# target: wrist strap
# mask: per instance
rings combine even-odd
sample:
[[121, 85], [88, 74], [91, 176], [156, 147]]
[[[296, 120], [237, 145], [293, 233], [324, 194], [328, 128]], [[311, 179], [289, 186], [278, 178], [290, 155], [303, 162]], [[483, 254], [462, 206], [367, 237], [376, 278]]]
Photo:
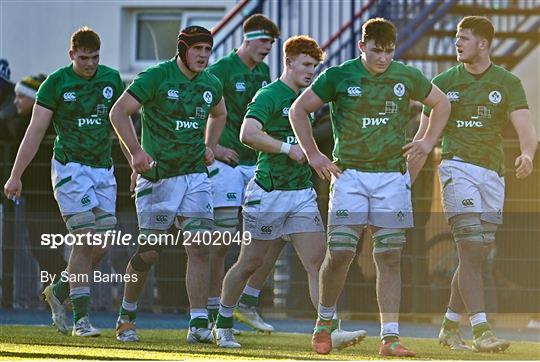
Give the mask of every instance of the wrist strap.
[[287, 143], [283, 142], [282, 142], [280, 150], [280, 154], [281, 153], [288, 155], [291, 148], [291, 145]]

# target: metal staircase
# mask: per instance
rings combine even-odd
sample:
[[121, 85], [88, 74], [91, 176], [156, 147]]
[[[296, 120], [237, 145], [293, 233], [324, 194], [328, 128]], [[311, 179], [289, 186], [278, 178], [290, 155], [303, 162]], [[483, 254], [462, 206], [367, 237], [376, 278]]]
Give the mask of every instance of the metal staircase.
[[275, 20], [283, 33], [276, 43], [277, 51], [272, 51], [267, 61], [271, 68], [273, 78], [279, 74], [282, 60], [281, 49], [283, 41], [292, 35], [307, 34], [315, 38], [327, 53], [327, 58], [321, 68], [337, 64], [358, 55], [357, 43], [361, 35], [361, 25], [369, 18], [380, 16], [393, 20], [398, 29], [398, 46], [396, 50], [395, 58], [418, 67], [429, 77], [433, 76], [455, 64], [455, 26], [462, 17], [469, 15], [484, 15], [491, 19], [495, 26], [496, 32], [492, 47], [492, 58], [495, 63], [511, 70], [540, 43], [540, 1], [534, 0], [356, 0], [352, 1], [252, 0], [241, 0], [214, 31], [216, 38], [215, 57], [219, 58], [241, 44], [242, 40], [241, 24], [246, 17], [254, 13], [260, 12]]

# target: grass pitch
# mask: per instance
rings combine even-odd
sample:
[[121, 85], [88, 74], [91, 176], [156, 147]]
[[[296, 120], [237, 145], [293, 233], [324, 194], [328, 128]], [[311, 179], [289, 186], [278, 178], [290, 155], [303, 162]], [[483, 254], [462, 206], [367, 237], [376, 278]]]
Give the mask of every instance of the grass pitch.
[[[102, 331], [102, 336], [91, 338], [79, 338], [62, 335], [51, 327], [23, 326], [0, 326], [0, 359], [76, 359], [127, 360], [174, 360], [197, 359], [287, 359], [316, 360], [361, 360], [382, 359], [377, 353], [379, 342], [378, 337], [369, 337], [360, 344], [341, 351], [333, 351], [331, 355], [323, 356], [311, 352], [310, 335], [300, 334], [274, 333], [270, 336], [247, 332], [237, 338], [242, 345], [241, 349], [220, 349], [214, 345], [187, 345], [186, 340], [186, 330], [140, 330], [141, 343], [126, 343], [116, 342], [114, 330], [108, 329]], [[417, 353], [417, 359], [426, 360], [540, 360], [540, 343], [522, 342], [513, 342], [507, 352], [496, 354], [456, 352], [440, 347], [435, 339], [402, 338], [403, 343]]]

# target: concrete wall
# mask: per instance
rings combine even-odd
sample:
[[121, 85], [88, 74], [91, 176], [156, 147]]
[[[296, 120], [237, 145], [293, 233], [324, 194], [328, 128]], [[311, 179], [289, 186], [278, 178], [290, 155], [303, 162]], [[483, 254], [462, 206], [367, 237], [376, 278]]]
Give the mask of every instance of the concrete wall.
[[527, 95], [527, 99], [533, 116], [533, 121], [535, 125], [539, 139], [540, 141], [540, 47], [538, 47], [514, 69], [514, 73], [521, 79]]
[[173, 11], [189, 10], [194, 12], [211, 8], [224, 13], [236, 4], [236, 0], [216, 0], [205, 2], [189, 0], [171, 1], [156, 0], [92, 1], [56, 1], [0, 0], [0, 58], [6, 58], [10, 63], [12, 80], [17, 80], [26, 75], [41, 72], [49, 74], [54, 70], [69, 63], [68, 52], [71, 34], [80, 27], [86, 25], [94, 29], [100, 36], [102, 42], [101, 53], [101, 63], [118, 69], [124, 74], [136, 73], [139, 69], [133, 69], [130, 63], [130, 58], [134, 45], [134, 11], [145, 9], [163, 9]]

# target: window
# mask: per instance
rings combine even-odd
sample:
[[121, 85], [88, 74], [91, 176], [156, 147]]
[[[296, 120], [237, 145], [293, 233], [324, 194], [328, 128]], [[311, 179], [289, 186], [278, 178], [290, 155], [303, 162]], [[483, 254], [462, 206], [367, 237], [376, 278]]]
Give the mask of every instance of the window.
[[135, 62], [155, 62], [173, 57], [176, 52], [176, 39], [179, 30], [182, 26], [181, 21], [182, 13], [172, 13], [168, 14], [162, 13], [145, 13], [138, 14], [136, 24], [136, 53]]
[[187, 26], [194, 25], [199, 25], [210, 29], [220, 22], [224, 13], [224, 9], [219, 10], [213, 9], [203, 11], [199, 10], [195, 11], [191, 10], [186, 10], [182, 12], [166, 12], [161, 10], [138, 12], [134, 14], [135, 36], [135, 45], [133, 62], [136, 68], [144, 67], [173, 57], [176, 53], [176, 41], [179, 30]]

